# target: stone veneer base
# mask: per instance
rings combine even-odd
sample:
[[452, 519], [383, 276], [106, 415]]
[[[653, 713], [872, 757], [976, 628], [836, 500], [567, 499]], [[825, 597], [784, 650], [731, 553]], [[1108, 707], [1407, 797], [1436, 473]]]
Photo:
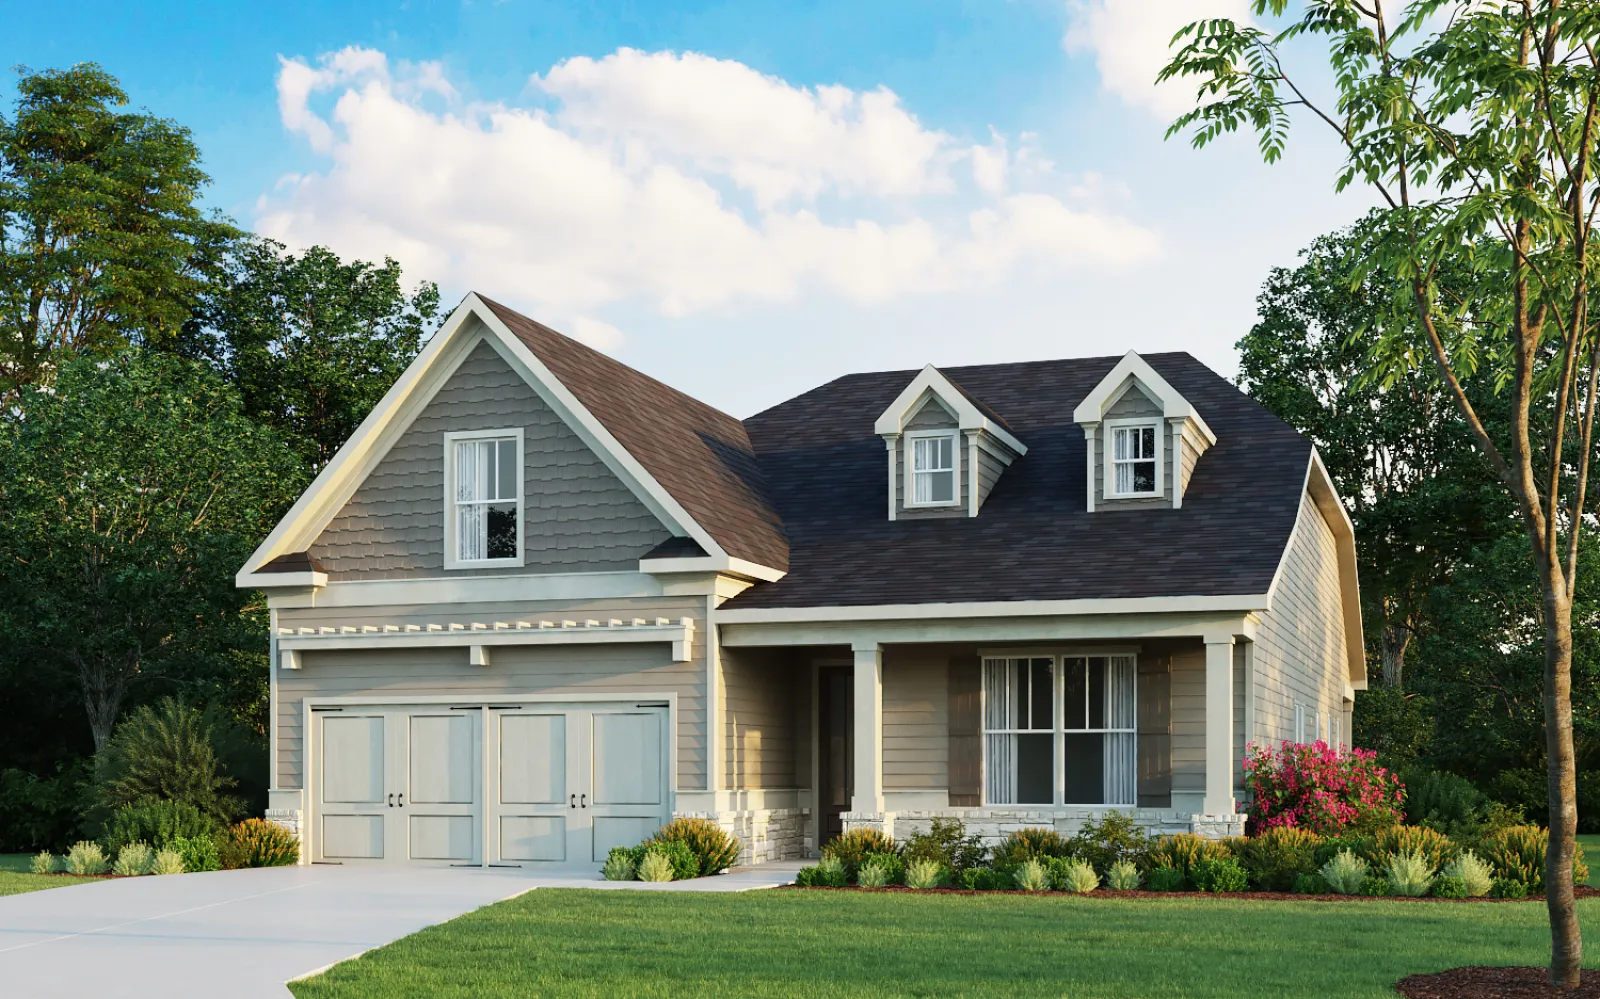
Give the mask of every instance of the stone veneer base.
[[810, 808], [783, 808], [779, 809], [752, 809], [709, 812], [675, 812], [673, 818], [686, 817], [710, 819], [739, 839], [743, 845], [740, 863], [746, 865], [805, 858], [815, 849], [810, 827]]
[[1131, 812], [1133, 818], [1151, 836], [1179, 833], [1192, 833], [1212, 839], [1244, 835], [1245, 816], [1241, 814], [1203, 815], [1164, 809], [1053, 808], [1044, 809], [979, 807], [975, 808], [953, 808], [874, 813], [846, 812], [842, 817], [845, 830], [870, 827], [879, 829], [898, 839], [903, 839], [915, 832], [927, 832], [934, 818], [959, 820], [965, 824], [969, 835], [978, 835], [988, 846], [998, 845], [1011, 834], [1025, 828], [1051, 828], [1066, 838], [1076, 834], [1087, 822], [1098, 821], [1111, 812]]

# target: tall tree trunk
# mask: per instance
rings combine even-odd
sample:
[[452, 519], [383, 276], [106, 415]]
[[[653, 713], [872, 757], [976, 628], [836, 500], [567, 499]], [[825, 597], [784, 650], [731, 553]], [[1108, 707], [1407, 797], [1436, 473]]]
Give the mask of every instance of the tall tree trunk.
[[1399, 622], [1389, 619], [1384, 624], [1380, 638], [1380, 658], [1385, 686], [1394, 689], [1403, 688], [1405, 658], [1412, 635], [1412, 631], [1407, 622]]
[[79, 680], [92, 737], [97, 753], [104, 748], [113, 733], [127, 689], [126, 679], [119, 675], [114, 676], [99, 663], [79, 663]]
[[1544, 607], [1545, 649], [1544, 707], [1548, 765], [1549, 835], [1544, 874], [1549, 918], [1552, 933], [1551, 982], [1555, 987], [1576, 989], [1580, 984], [1582, 947], [1573, 880], [1577, 826], [1575, 750], [1572, 733], [1571, 678], [1572, 649], [1571, 604], [1557, 575], [1546, 569]]

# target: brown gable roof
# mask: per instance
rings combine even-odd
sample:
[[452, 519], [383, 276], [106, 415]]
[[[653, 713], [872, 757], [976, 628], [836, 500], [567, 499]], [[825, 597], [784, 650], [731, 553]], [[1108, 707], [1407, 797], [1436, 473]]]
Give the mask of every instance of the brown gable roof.
[[789, 546], [780, 520], [772, 505], [750, 439], [740, 421], [483, 296], [478, 296], [495, 314], [730, 556], [780, 570], [788, 570]]

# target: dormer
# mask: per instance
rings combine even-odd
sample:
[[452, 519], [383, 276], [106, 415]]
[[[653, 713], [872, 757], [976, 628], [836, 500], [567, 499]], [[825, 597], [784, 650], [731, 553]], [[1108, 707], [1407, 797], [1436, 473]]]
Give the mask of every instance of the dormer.
[[1193, 470], [1200, 457], [1216, 442], [1216, 437], [1195, 408], [1137, 353], [1130, 350], [1074, 410], [1074, 421], [1084, 429], [1087, 455], [1087, 510], [1133, 507], [1180, 507]]
[[1004, 469], [1028, 450], [1011, 433], [1000, 416], [965, 391], [932, 365], [927, 365], [906, 387], [875, 422], [875, 431], [886, 442], [888, 514], [890, 520], [976, 516]]

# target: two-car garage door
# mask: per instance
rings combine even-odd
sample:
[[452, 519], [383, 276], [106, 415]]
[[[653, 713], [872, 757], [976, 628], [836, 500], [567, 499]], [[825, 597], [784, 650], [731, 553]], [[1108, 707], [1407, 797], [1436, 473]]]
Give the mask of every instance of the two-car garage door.
[[319, 862], [412, 862], [467, 865], [590, 866], [602, 862], [612, 846], [636, 844], [663, 823], [669, 810], [667, 753], [668, 713], [665, 705], [626, 703], [544, 703], [440, 706], [394, 705], [312, 707], [314, 777], [311, 855]]

